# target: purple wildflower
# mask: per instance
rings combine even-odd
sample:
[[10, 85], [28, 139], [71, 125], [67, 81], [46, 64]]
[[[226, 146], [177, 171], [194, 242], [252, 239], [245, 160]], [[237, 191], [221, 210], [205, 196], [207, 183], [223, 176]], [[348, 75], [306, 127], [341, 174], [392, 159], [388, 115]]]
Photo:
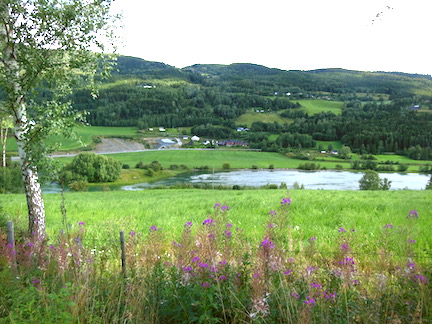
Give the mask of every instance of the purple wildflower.
[[26, 244], [30, 247], [31, 247], [35, 246], [31, 243]]
[[315, 299], [310, 297], [311, 296], [307, 296], [307, 299], [303, 302], [306, 304], [314, 306], [316, 304], [316, 300]]
[[407, 217], [409, 219], [417, 219], [418, 217], [418, 211], [416, 210], [410, 210], [410, 211]]
[[221, 207], [221, 211], [228, 211], [230, 209], [229, 206], [225, 205]]
[[293, 292], [292, 291], [291, 296], [297, 299], [301, 298], [300, 297], [300, 295], [295, 292]]
[[227, 223], [226, 226], [228, 228], [232, 228], [233, 226], [233, 224], [229, 223]]
[[195, 256], [192, 260], [193, 262], [197, 262], [200, 261], [200, 258], [196, 256], [196, 258]]
[[288, 198], [283, 198], [281, 202], [282, 205], [289, 205], [291, 204], [291, 200], [288, 196]]
[[198, 265], [199, 267], [203, 268], [207, 268], [210, 266], [206, 263], [201, 263], [201, 261]]
[[308, 240], [311, 242], [317, 241], [316, 240], [316, 236], [312, 237]]
[[271, 248], [274, 248], [275, 247], [274, 243], [267, 238], [266, 238], [261, 242], [260, 246]]
[[318, 284], [312, 283], [311, 284], [310, 283], [311, 287], [316, 288], [322, 288], [322, 284]]
[[150, 232], [155, 232], [159, 229], [154, 225], [149, 228]]
[[209, 288], [211, 286], [210, 283], [206, 282], [204, 282], [203, 284], [202, 282], [202, 287], [205, 288]]
[[347, 230], [342, 227], [340, 227], [338, 231], [339, 232], [347, 232], [345, 231]]
[[283, 274], [288, 275], [292, 275], [293, 271], [292, 270], [288, 270], [283, 272], [285, 273]]
[[415, 264], [412, 262], [411, 262], [407, 264], [407, 268], [411, 269], [415, 269]]
[[270, 210], [270, 212], [268, 214], [273, 217], [277, 215], [277, 212], [274, 210]]
[[202, 224], [206, 226], [214, 226], [215, 223], [213, 219], [209, 218], [210, 219], [206, 219]]
[[86, 223], [84, 222], [79, 222], [78, 225], [80, 226], [82, 226]]
[[132, 231], [129, 232], [129, 235], [133, 237], [136, 235], [136, 232], [132, 230]]
[[348, 251], [349, 250], [349, 246], [346, 244], [342, 244], [341, 246], [341, 250], [344, 251]]
[[221, 204], [217, 203], [215, 203], [214, 208], [217, 208], [221, 206]]
[[420, 284], [427, 284], [429, 283], [429, 279], [423, 275], [421, 274], [414, 276], [414, 280]]
[[388, 228], [392, 229], [395, 227], [391, 224], [387, 224], [382, 228], [387, 229]]
[[186, 228], [191, 228], [193, 225], [193, 223], [191, 222], [186, 222], [184, 226]]
[[270, 223], [267, 225], [267, 229], [268, 227], [270, 229], [275, 227], [275, 224], [271, 223]]
[[224, 233], [224, 237], [229, 239], [230, 238], [232, 237], [232, 232], [229, 230], [225, 230]]
[[183, 271], [188, 272], [192, 271], [192, 268], [189, 266], [186, 267], [185, 268], [184, 266]]
[[416, 242], [416, 240], [412, 239], [411, 239], [407, 242], [411, 244], [417, 243]]
[[221, 280], [225, 280], [229, 278], [228, 277], [224, 275], [222, 275], [218, 278]]

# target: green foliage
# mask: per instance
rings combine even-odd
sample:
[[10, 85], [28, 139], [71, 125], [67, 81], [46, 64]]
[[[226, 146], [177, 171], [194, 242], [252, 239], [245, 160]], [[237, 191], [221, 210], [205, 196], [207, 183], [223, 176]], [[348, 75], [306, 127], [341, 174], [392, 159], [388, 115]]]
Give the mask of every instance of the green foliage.
[[20, 167], [16, 163], [11, 166], [5, 167], [0, 168], [0, 193], [18, 193], [23, 192], [23, 186], [21, 172]]
[[65, 167], [66, 174], [63, 176], [67, 183], [72, 179], [79, 180], [77, 181], [84, 180], [90, 183], [113, 182], [120, 177], [121, 169], [121, 162], [109, 157], [88, 152], [84, 152], [74, 157], [71, 163]]
[[231, 168], [230, 163], [224, 163], [222, 166], [223, 169], [225, 170], [229, 170]]
[[432, 190], [432, 175], [431, 175], [425, 188], [427, 190]]
[[304, 162], [306, 163], [302, 163], [296, 168], [303, 170], [319, 170], [320, 168], [320, 164], [317, 164], [313, 162]]
[[80, 180], [82, 181], [77, 180], [75, 181], [70, 182], [68, 186], [71, 191], [80, 192], [89, 190], [88, 189], [88, 185], [87, 181]]
[[387, 178], [381, 179], [376, 171], [371, 170], [367, 170], [369, 171], [366, 171], [363, 177], [359, 180], [360, 190], [389, 190], [391, 186], [391, 182]]

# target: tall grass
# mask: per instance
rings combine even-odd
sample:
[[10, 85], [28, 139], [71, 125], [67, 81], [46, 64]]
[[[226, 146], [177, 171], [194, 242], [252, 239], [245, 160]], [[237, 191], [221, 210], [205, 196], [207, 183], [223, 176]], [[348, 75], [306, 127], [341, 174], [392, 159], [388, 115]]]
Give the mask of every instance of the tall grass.
[[[106, 323], [393, 323], [426, 323], [432, 320], [432, 296], [429, 280], [431, 273], [431, 256], [421, 252], [417, 245], [422, 225], [430, 215], [430, 211], [402, 210], [394, 214], [391, 223], [374, 222], [376, 236], [370, 237], [362, 225], [357, 226], [342, 217], [340, 222], [329, 230], [315, 231], [313, 236], [304, 233], [296, 226], [295, 209], [306, 203], [292, 197], [273, 198], [273, 207], [262, 215], [258, 231], [251, 236], [231, 214], [237, 207], [218, 202], [192, 221], [188, 216], [175, 232], [163, 227], [165, 219], [171, 215], [161, 213], [159, 220], [141, 232], [133, 230], [127, 231], [126, 250], [126, 273], [121, 273], [119, 244], [115, 239], [106, 242], [104, 247], [93, 247], [86, 222], [81, 222], [57, 236], [48, 243], [34, 238], [20, 240], [14, 252], [6, 243], [4, 234], [0, 234], [0, 319], [6, 322], [32, 322], [57, 323], [61, 322]], [[9, 267], [14, 257], [18, 260], [17, 273]]]

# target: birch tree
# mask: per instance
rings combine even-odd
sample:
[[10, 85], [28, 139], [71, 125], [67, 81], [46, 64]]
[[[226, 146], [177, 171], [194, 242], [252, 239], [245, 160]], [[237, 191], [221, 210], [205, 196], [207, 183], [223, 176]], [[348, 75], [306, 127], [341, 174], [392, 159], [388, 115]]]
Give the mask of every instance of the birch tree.
[[[45, 211], [38, 172], [42, 166], [48, 163], [46, 157], [49, 150], [44, 141], [47, 136], [60, 133], [67, 135], [76, 122], [82, 120], [83, 115], [72, 111], [70, 102], [65, 99], [73, 86], [78, 86], [79, 82], [94, 87], [94, 76], [97, 71], [105, 71], [103, 62], [108, 62], [107, 57], [102, 54], [107, 44], [106, 39], [112, 36], [110, 26], [112, 19], [109, 14], [111, 0], [0, 0], [0, 85], [5, 95], [5, 112], [12, 117], [14, 134], [17, 144], [28, 209], [29, 232], [39, 239], [45, 237]], [[50, 90], [45, 101], [37, 100], [35, 94], [41, 88]]]
[[0, 112], [0, 140], [2, 148], [2, 160], [1, 165], [4, 169], [6, 166], [6, 147], [9, 129], [13, 127], [12, 120], [11, 116], [1, 111]]

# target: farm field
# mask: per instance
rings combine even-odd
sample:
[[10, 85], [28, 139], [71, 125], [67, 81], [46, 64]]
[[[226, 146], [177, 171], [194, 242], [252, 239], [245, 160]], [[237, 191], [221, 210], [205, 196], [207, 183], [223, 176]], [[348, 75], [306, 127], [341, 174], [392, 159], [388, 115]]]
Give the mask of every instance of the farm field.
[[253, 122], [257, 122], [272, 123], [277, 122], [280, 124], [291, 123], [292, 121], [291, 119], [282, 117], [279, 114], [275, 113], [263, 113], [251, 112], [247, 112], [239, 116], [235, 121], [237, 125], [246, 125], [250, 128]]
[[[65, 151], [71, 150], [75, 150], [86, 146], [90, 144], [93, 136], [101, 136], [120, 137], [124, 136], [129, 137], [133, 137], [137, 135], [138, 131], [137, 127], [115, 127], [93, 126], [88, 126], [84, 127], [77, 127], [75, 130], [77, 137], [83, 142], [80, 143], [76, 140], [65, 138], [62, 136], [54, 136], [50, 139], [50, 143], [61, 143], [60, 150]], [[7, 142], [7, 151], [16, 151], [17, 147], [16, 142], [14, 138], [10, 137]]]
[[296, 102], [299, 102], [302, 107], [301, 109], [305, 111], [310, 115], [311, 115], [322, 112], [327, 112], [329, 111], [337, 115], [341, 114], [343, 106], [343, 102], [339, 101], [317, 100], [296, 100]]
[[[162, 150], [124, 153], [110, 154], [107, 155], [120, 161], [124, 164], [129, 164], [132, 168], [140, 161], [147, 163], [154, 161], [158, 161], [166, 168], [173, 164], [183, 164], [192, 169], [197, 167], [208, 166], [209, 168], [222, 169], [224, 163], [229, 163], [231, 168], [238, 169], [248, 169], [255, 165], [259, 168], [268, 168], [272, 163], [275, 168], [296, 169], [303, 161], [289, 158], [279, 153], [246, 151], [242, 150], [185, 150]], [[332, 162], [318, 161], [321, 167], [326, 167], [329, 169], [335, 169], [335, 165], [344, 163], [341, 161]], [[64, 163], [69, 163], [73, 158], [59, 158]]]

